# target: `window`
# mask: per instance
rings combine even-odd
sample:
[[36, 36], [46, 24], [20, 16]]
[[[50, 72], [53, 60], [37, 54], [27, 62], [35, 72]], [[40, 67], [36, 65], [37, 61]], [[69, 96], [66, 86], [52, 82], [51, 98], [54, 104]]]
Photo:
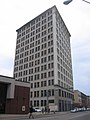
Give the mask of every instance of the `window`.
[[39, 82], [37, 82], [37, 87], [39, 87]]
[[41, 40], [42, 43], [46, 41], [47, 40], [46, 37], [43, 37]]
[[46, 23], [46, 19], [44, 19], [43, 21], [42, 19], [42, 24], [45, 24]]
[[37, 91], [37, 97], [39, 97], [39, 91]]
[[33, 92], [31, 92], [30, 95], [31, 99], [33, 96]]
[[47, 31], [46, 33], [46, 30], [42, 32], [42, 36], [46, 35]]
[[42, 19], [46, 18], [46, 14], [43, 14], [42, 17]]
[[38, 28], [40, 26], [40, 22], [36, 24], [36, 28]]
[[36, 108], [36, 100], [34, 100], [34, 105]]
[[43, 106], [43, 100], [41, 100], [41, 106]]
[[25, 54], [26, 57], [29, 53], [29, 51], [26, 51]]
[[50, 80], [48, 80], [48, 86], [50, 86]]
[[54, 68], [54, 63], [51, 63], [51, 68]]
[[42, 30], [46, 29], [46, 24], [42, 26]]
[[40, 67], [35, 67], [35, 72], [39, 72], [40, 71]]
[[47, 57], [44, 57], [44, 62], [47, 62]]
[[48, 69], [47, 68], [47, 65], [44, 65], [44, 70]]
[[36, 81], [34, 84], [34, 88], [36, 88]]
[[28, 63], [27, 63], [25, 64], [24, 65], [24, 69], [28, 68]]
[[52, 14], [52, 10], [50, 10], [49, 12], [48, 10], [48, 15]]
[[45, 80], [44, 82], [44, 86], [47, 86], [47, 82]]
[[48, 77], [53, 77], [54, 75], [54, 71], [49, 71], [48, 73]]
[[48, 43], [48, 48], [50, 45], [50, 40]]
[[48, 65], [48, 69], [50, 69], [50, 62]]
[[24, 77], [23, 80], [25, 82], [27, 82], [27, 77]]
[[58, 70], [58, 77], [60, 80], [60, 72]]
[[52, 96], [54, 96], [54, 89], [52, 89]]
[[44, 92], [44, 97], [47, 96], [47, 93], [45, 89]]
[[48, 24], [48, 27], [52, 26], [52, 22], [53, 23], [51, 20]]
[[53, 46], [51, 49], [51, 54], [53, 51]]
[[41, 97], [43, 97], [43, 90], [41, 90]]
[[39, 100], [37, 100], [37, 106], [39, 106]]
[[31, 88], [33, 88], [33, 83], [31, 83]]
[[50, 56], [48, 56], [48, 61], [50, 61]]
[[41, 87], [43, 87], [43, 81], [41, 81]]
[[41, 73], [41, 79], [45, 78], [43, 77], [43, 73]]
[[48, 77], [50, 77], [50, 72], [48, 72]]
[[29, 69], [29, 74], [32, 74], [33, 72], [33, 68]]
[[48, 86], [54, 85], [54, 79], [50, 79], [52, 80], [48, 80]]
[[31, 22], [31, 26], [33, 26], [35, 24], [35, 20], [32, 20]]
[[36, 22], [39, 22], [40, 21], [40, 17], [39, 16], [36, 20]]
[[50, 47], [48, 50], [48, 55], [50, 52]]
[[33, 76], [29, 76], [29, 81], [33, 81]]
[[38, 34], [37, 36], [36, 34], [36, 39], [40, 38], [40, 34]]
[[28, 70], [24, 70], [26, 71], [23, 71], [23, 75], [27, 75], [28, 74]]
[[52, 81], [52, 85], [54, 85], [54, 79], [50, 80]]
[[53, 27], [52, 27], [48, 29], [48, 33], [52, 32], [53, 31]]

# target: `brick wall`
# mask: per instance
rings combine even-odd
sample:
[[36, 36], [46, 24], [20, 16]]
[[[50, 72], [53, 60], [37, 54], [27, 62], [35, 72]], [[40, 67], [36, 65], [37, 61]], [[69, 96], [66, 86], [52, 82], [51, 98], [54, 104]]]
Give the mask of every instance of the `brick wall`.
[[15, 85], [14, 98], [15, 99], [8, 99], [6, 100], [6, 104], [5, 113], [16, 114], [24, 114], [29, 112], [29, 98], [30, 88], [28, 87], [19, 86]]

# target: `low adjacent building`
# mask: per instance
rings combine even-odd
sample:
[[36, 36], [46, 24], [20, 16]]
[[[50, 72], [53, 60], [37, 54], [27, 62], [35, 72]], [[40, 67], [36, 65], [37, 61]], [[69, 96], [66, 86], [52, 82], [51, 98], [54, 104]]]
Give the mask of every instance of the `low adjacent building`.
[[78, 90], [74, 90], [74, 107], [90, 107], [90, 97], [83, 93]]
[[81, 106], [82, 102], [81, 99], [81, 92], [77, 90], [74, 90], [74, 107], [77, 107]]
[[30, 84], [28, 83], [18, 81], [11, 77], [5, 76], [0, 75], [0, 111], [1, 115], [3, 113], [9, 114], [7, 113], [13, 114], [17, 114], [28, 113], [29, 111], [29, 102], [30, 96], [29, 98], [30, 88]]
[[90, 109], [90, 96], [87, 96], [87, 107], [89, 107]]

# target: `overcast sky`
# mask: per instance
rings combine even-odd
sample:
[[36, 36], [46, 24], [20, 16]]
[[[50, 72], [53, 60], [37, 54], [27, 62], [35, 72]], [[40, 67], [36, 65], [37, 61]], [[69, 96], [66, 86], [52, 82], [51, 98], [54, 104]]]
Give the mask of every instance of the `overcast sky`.
[[[67, 6], [63, 4], [63, 1], [65, 0], [0, 0], [0, 75], [10, 76], [11, 78], [13, 75], [14, 61], [15, 51], [16, 41], [17, 33], [16, 35], [16, 30], [23, 25], [31, 20], [35, 17], [54, 5], [56, 5], [56, 6], [60, 13], [67, 27], [71, 34], [71, 41], [72, 59], [73, 75], [74, 85], [74, 89], [77, 89], [82, 92], [88, 95], [90, 95], [90, 47], [90, 4], [86, 3], [81, 0], [75, 0]], [[89, 1], [90, 3], [90, 0], [88, 0]]]

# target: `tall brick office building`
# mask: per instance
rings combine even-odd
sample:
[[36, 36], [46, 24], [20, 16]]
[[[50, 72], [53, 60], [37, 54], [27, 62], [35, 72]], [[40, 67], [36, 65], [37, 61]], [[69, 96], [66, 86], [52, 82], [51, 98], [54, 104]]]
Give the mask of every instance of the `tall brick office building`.
[[70, 110], [72, 106], [73, 102], [73, 85], [72, 64], [71, 53], [70, 40], [70, 36], [71, 36], [59, 12], [56, 7], [57, 6], [53, 6], [36, 17], [16, 30], [17, 32], [16, 51], [15, 56], [14, 73], [14, 77], [19, 81], [23, 81], [27, 82], [30, 81], [30, 89], [31, 87], [30, 94], [30, 100], [31, 104], [35, 107], [40, 107], [40, 108], [44, 107], [48, 105], [52, 105], [55, 106], [56, 110], [59, 111], [63, 111]]

